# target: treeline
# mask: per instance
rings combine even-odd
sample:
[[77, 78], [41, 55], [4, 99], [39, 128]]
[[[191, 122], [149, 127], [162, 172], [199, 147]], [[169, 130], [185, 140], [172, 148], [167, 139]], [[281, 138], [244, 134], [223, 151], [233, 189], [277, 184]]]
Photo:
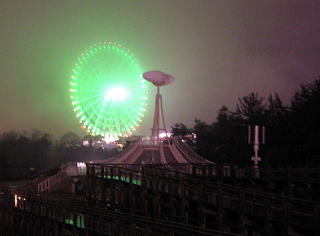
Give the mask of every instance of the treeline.
[[319, 165], [320, 152], [319, 148], [320, 136], [320, 127], [319, 123], [320, 111], [320, 78], [311, 83], [300, 86], [293, 96], [289, 105], [286, 107], [277, 94], [271, 94], [267, 97], [262, 97], [257, 93], [252, 93], [238, 99], [235, 110], [230, 110], [227, 106], [222, 106], [218, 112], [215, 123], [207, 124], [200, 120], [195, 120], [194, 126], [190, 128], [182, 123], [178, 123], [172, 126], [172, 131], [174, 135], [186, 136], [188, 134], [195, 133], [197, 138], [196, 142], [193, 146], [199, 154], [212, 161], [220, 163], [232, 162], [241, 165], [252, 165], [250, 160], [253, 153], [252, 145], [248, 145], [248, 125], [264, 125], [266, 128], [266, 144], [261, 147], [262, 165], [266, 165], [275, 167], [300, 166], [310, 166]]
[[[34, 130], [27, 132], [26, 131], [22, 132], [11, 131], [0, 134], [0, 180], [18, 180], [28, 178], [36, 175], [40, 172], [46, 171], [54, 167], [58, 167], [63, 163], [71, 161], [85, 161], [105, 159], [118, 153], [118, 150], [112, 149], [95, 148], [91, 146], [84, 146], [77, 142], [75, 146], [73, 143], [74, 139], [70, 140], [69, 141], [66, 146], [65, 139], [63, 139], [59, 142], [55, 141], [49, 134], [34, 129]], [[71, 136], [68, 132], [67, 138]]]

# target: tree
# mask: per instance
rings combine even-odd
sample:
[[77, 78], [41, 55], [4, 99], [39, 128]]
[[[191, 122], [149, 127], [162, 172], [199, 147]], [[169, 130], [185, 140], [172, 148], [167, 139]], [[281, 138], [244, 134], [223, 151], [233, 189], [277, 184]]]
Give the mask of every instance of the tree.
[[195, 147], [198, 153], [204, 157], [210, 160], [212, 160], [213, 156], [212, 155], [211, 128], [211, 126], [202, 121], [198, 119], [195, 119], [194, 122], [195, 122], [193, 130], [196, 135], [196, 143]]
[[184, 123], [177, 123], [171, 126], [171, 131], [174, 136], [180, 136], [182, 137], [188, 135], [192, 133], [192, 129], [187, 127]]
[[68, 147], [81, 146], [82, 142], [81, 144], [81, 138], [76, 134], [72, 132], [69, 132], [67, 133], [61, 137], [60, 141], [60, 145], [63, 147]]
[[38, 170], [43, 168], [48, 165], [49, 158], [50, 158], [52, 139], [48, 134], [37, 131], [34, 137], [33, 132], [29, 133], [25, 132], [23, 134], [14, 131], [10, 131], [1, 135], [0, 144], [0, 169], [4, 169], [2, 170], [0, 178], [7, 179], [21, 179], [26, 177], [31, 174], [31, 167]]
[[310, 83], [305, 85], [301, 85], [295, 94], [291, 102], [291, 108], [288, 127], [290, 136], [288, 137], [290, 148], [290, 156], [298, 162], [303, 160], [307, 165], [309, 161], [315, 162], [319, 162], [320, 151], [319, 151], [320, 129], [319, 123], [320, 111], [320, 78]]
[[259, 125], [260, 124], [264, 124], [265, 120], [266, 105], [264, 103], [265, 98], [261, 97], [256, 93], [253, 92], [248, 95], [238, 99], [238, 103], [236, 106], [236, 113], [245, 123], [250, 124], [255, 124]]
[[283, 115], [287, 112], [287, 108], [284, 106], [282, 101], [277, 93], [273, 94], [275, 95], [270, 94], [267, 100], [266, 111], [268, 118], [268, 119], [273, 118], [277, 119], [279, 117]]
[[232, 118], [233, 114], [228, 108], [229, 107], [223, 106], [219, 109], [217, 117], [217, 122], [223, 124], [227, 124], [230, 120]]

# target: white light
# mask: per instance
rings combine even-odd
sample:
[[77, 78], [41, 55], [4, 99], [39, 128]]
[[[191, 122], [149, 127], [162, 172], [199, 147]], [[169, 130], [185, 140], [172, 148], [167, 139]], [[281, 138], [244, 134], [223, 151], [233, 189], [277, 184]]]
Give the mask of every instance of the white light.
[[83, 162], [77, 162], [77, 167], [80, 168], [85, 168], [86, 166], [87, 165]]
[[122, 87], [115, 87], [110, 89], [109, 89], [105, 92], [104, 96], [104, 100], [107, 101], [120, 101], [124, 100], [128, 97], [128, 93], [127, 89], [126, 89]]
[[17, 207], [18, 205], [18, 197], [16, 193], [14, 196], [14, 206]]
[[88, 142], [90, 141], [84, 140], [83, 143], [84, 146], [89, 146], [90, 143]]
[[113, 142], [118, 138], [116, 138], [112, 136], [106, 135], [103, 139], [107, 145], [108, 144]]
[[170, 137], [171, 135], [171, 133], [162, 132], [160, 133], [159, 134], [159, 138], [161, 138]]

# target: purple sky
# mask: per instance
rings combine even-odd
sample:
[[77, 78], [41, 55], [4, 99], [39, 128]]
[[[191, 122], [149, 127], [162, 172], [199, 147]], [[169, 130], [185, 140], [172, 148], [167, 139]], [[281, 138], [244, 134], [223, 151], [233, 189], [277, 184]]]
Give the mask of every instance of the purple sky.
[[[146, 71], [155, 69], [164, 71], [175, 76], [175, 83], [163, 88], [165, 116], [169, 124], [180, 122], [192, 125], [195, 118], [208, 122], [214, 121], [218, 110], [223, 104], [233, 109], [238, 98], [255, 91], [264, 96], [277, 91], [287, 103], [301, 83], [312, 82], [320, 73], [320, 1], [308, 0], [243, 0], [239, 1], [223, 0], [146, 0], [98, 1], [32, 0], [8, 1], [0, 0], [0, 105], [1, 109], [0, 122], [0, 131], [37, 128], [50, 133], [57, 137], [69, 131], [82, 134], [71, 108], [68, 91], [68, 81], [73, 64], [81, 52], [94, 43], [110, 40], [118, 42], [131, 50], [139, 60]], [[153, 111], [153, 96], [150, 107], [138, 133], [149, 133]]]

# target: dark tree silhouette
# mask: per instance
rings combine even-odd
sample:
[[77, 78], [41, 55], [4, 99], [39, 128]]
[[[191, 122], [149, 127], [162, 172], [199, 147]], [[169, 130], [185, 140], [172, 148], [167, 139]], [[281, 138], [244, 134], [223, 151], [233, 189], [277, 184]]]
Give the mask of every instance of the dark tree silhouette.
[[236, 113], [241, 119], [243, 121], [248, 124], [255, 124], [259, 125], [264, 123], [265, 121], [265, 115], [266, 111], [265, 98], [259, 96], [258, 93], [251, 93], [249, 95], [238, 99], [238, 103], [236, 107]]
[[171, 126], [171, 131], [174, 136], [180, 136], [182, 137], [190, 134], [194, 131], [192, 129], [187, 127], [184, 123], [177, 123]]
[[51, 150], [52, 140], [49, 134], [43, 133], [39, 131], [33, 131], [27, 135], [27, 133], [21, 134], [17, 132], [12, 131], [1, 134], [0, 143], [0, 168], [6, 168], [2, 175], [0, 175], [0, 179], [19, 179], [24, 178], [33, 173], [33, 171], [39, 170], [45, 167], [49, 158]]
[[77, 146], [81, 146], [82, 142], [81, 143], [81, 138], [76, 134], [72, 132], [69, 132], [67, 133], [61, 137], [60, 142], [61, 147], [66, 147]]
[[288, 165], [293, 166], [302, 165], [319, 164], [320, 152], [318, 146], [318, 140], [320, 140], [320, 126], [318, 120], [320, 116], [320, 80], [318, 79], [313, 82], [305, 85], [301, 85], [300, 89], [296, 92], [289, 107], [285, 106], [277, 93], [268, 95], [267, 99], [254, 92], [238, 99], [235, 111], [229, 110], [226, 106], [222, 106], [218, 112], [216, 121], [211, 124], [207, 124], [200, 120], [195, 120], [194, 128], [189, 128], [184, 125], [178, 124], [173, 127], [174, 133], [183, 133], [189, 130], [193, 130], [197, 135], [196, 150], [207, 159], [217, 162], [235, 162], [241, 164], [250, 164], [250, 157], [253, 153], [252, 148], [247, 142], [247, 125], [264, 125], [266, 128], [266, 143], [261, 149], [262, 161], [262, 165], [267, 165], [283, 167]]
[[305, 85], [301, 85], [300, 89], [296, 92], [292, 100], [291, 105], [291, 109], [288, 120], [290, 121], [288, 124], [288, 137], [289, 143], [290, 157], [295, 163], [303, 162], [307, 165], [309, 161], [319, 163], [320, 152], [318, 147], [320, 138], [320, 127], [319, 123], [320, 111], [320, 78], [310, 83]]

